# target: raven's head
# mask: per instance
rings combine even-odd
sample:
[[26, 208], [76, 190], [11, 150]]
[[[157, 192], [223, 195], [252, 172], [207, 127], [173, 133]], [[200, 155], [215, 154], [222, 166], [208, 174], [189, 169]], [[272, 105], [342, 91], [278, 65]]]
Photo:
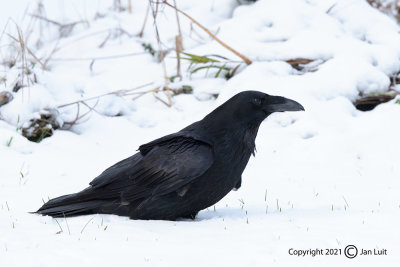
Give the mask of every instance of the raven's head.
[[239, 120], [246, 121], [250, 119], [255, 121], [260, 122], [270, 115], [275, 112], [294, 111], [304, 111], [304, 107], [296, 101], [279, 96], [273, 96], [257, 91], [245, 91], [237, 94], [227, 101], [224, 105], [228, 104], [229, 106], [233, 108], [234, 117]]
[[246, 129], [248, 128], [257, 129], [261, 122], [270, 115], [275, 112], [294, 111], [304, 111], [304, 107], [296, 101], [279, 96], [273, 96], [257, 91], [244, 91], [237, 94], [221, 105], [205, 117], [202, 121], [203, 128], [216, 130], [221, 129], [229, 129], [233, 127], [235, 129], [241, 128]]

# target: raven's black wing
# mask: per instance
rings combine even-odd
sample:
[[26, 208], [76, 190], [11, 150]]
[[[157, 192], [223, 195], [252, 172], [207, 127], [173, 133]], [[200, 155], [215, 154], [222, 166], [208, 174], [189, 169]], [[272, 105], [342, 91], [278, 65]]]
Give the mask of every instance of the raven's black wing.
[[139, 147], [140, 152], [116, 164], [105, 171], [90, 183], [93, 188], [110, 195], [120, 194], [121, 201], [128, 202], [143, 198], [159, 195], [163, 195], [175, 191], [189, 183], [207, 171], [212, 164], [214, 158], [211, 144], [207, 142], [186, 134], [176, 133], [153, 141]]

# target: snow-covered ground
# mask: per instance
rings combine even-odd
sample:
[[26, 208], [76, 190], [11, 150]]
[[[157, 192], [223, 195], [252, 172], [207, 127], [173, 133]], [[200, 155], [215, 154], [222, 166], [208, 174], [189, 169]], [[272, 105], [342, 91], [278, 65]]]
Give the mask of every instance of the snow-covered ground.
[[[18, 0], [2, 5], [0, 12], [0, 60], [4, 62], [18, 56], [18, 45], [14, 50], [8, 45], [14, 42], [7, 33], [18, 39], [15, 23], [19, 25], [25, 38], [30, 34], [26, 46], [33, 52], [26, 55], [30, 73], [22, 77], [20, 60], [13, 68], [0, 65], [0, 91], [11, 91], [19, 79], [30, 85], [13, 94], [14, 99], [0, 109], [0, 266], [294, 266], [397, 266], [400, 261], [400, 106], [395, 99], [367, 112], [357, 111], [351, 103], [361, 95], [384, 92], [390, 87], [390, 77], [400, 71], [400, 28], [395, 21], [360, 0], [319, 1], [315, 0], [261, 0], [254, 3], [232, 0], [176, 0], [178, 7], [207, 27], [222, 40], [253, 61], [252, 65], [241, 64], [232, 79], [214, 78], [218, 70], [201, 71], [188, 75], [189, 62], [182, 61], [183, 80], [170, 83], [171, 88], [178, 89], [185, 85], [193, 87], [193, 94], [180, 94], [172, 98], [172, 107], [168, 107], [150, 93], [134, 100], [135, 95], [124, 96], [110, 95], [85, 102], [95, 109], [70, 128], [67, 124], [76, 118], [77, 105], [59, 106], [82, 99], [150, 84], [133, 92], [151, 90], [165, 84], [162, 64], [143, 49], [142, 42], [159, 51], [154, 32], [153, 17], [149, 16], [142, 39], [138, 36], [146, 13], [147, 1], [132, 1], [132, 12], [115, 10], [112, 1], [79, 1], [45, 0], [40, 2]], [[262, 124], [256, 142], [258, 151], [245, 170], [241, 189], [228, 195], [213, 207], [200, 212], [195, 221], [134, 221], [124, 217], [99, 215], [57, 220], [27, 213], [37, 210], [48, 198], [79, 191], [108, 166], [136, 152], [138, 146], [160, 136], [174, 132], [201, 118], [230, 97], [242, 90], [257, 90], [294, 99], [305, 107], [306, 112], [273, 114]], [[235, 67], [240, 59], [220, 45], [181, 15], [180, 20], [185, 52], [198, 55], [217, 54], [233, 60], [227, 66]], [[39, 143], [31, 142], [21, 135], [21, 128], [44, 108], [58, 108], [58, 120], [64, 127]], [[165, 6], [156, 18], [163, 49], [174, 48], [177, 28], [175, 11]], [[358, 249], [387, 250], [387, 255], [358, 256], [353, 259], [345, 258], [343, 249], [348, 245], [356, 245]], [[292, 249], [341, 249], [341, 255], [294, 256], [288, 253]], [[309, 69], [297, 70], [284, 61], [300, 58], [314, 59]], [[165, 60], [167, 76], [176, 75], [176, 54], [171, 49]], [[62, 24], [81, 21], [69, 32], [43, 18]], [[38, 62], [32, 67], [33, 54], [47, 65], [45, 71]], [[80, 104], [80, 115], [90, 110]], [[157, 96], [168, 102], [163, 92]], [[129, 1], [121, 1], [125, 8]], [[90, 60], [110, 56], [114, 58]]]

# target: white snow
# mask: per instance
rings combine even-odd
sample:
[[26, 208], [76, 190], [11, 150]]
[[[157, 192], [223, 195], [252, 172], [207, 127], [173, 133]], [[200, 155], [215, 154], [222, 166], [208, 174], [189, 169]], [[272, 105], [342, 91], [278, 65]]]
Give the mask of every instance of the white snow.
[[[6, 33], [17, 37], [16, 25], [8, 20], [9, 15], [30, 36], [26, 45], [43, 61], [48, 58], [47, 69], [43, 71], [39, 63], [30, 67], [38, 82], [33, 83], [33, 73], [23, 79], [31, 85], [13, 93], [14, 100], [0, 109], [0, 266], [270, 266], [396, 266], [400, 260], [400, 143], [400, 105], [393, 100], [367, 112], [357, 111], [352, 103], [361, 94], [385, 92], [390, 85], [390, 77], [400, 71], [400, 28], [395, 21], [368, 5], [367, 1], [261, 0], [254, 3], [233, 0], [215, 1], [176, 0], [177, 6], [208, 28], [222, 40], [254, 62], [247, 67], [243, 62], [232, 79], [214, 78], [217, 70], [188, 73], [189, 62], [182, 61], [183, 80], [169, 84], [174, 90], [190, 84], [194, 94], [173, 96], [173, 105], [169, 108], [149, 93], [135, 100], [133, 95], [126, 96], [110, 95], [85, 102], [96, 109], [68, 130], [67, 124], [76, 118], [77, 105], [60, 108], [60, 121], [65, 127], [39, 143], [31, 142], [21, 135], [20, 127], [39, 115], [42, 110], [120, 90], [129, 90], [145, 84], [151, 84], [132, 92], [140, 92], [160, 87], [164, 82], [162, 64], [143, 49], [142, 42], [158, 49], [151, 15], [148, 19], [143, 37], [138, 37], [145, 16], [147, 1], [132, 1], [132, 13], [115, 11], [112, 1], [78, 1], [42, 0], [43, 16], [63, 24], [81, 21], [64, 37], [56, 25], [32, 18], [38, 7], [37, 2], [18, 0], [2, 5], [0, 12], [0, 35], [0, 61], [12, 59], [20, 50]], [[306, 112], [272, 114], [261, 126], [256, 140], [257, 154], [250, 161], [243, 175], [242, 188], [228, 195], [213, 207], [200, 212], [196, 220], [166, 221], [136, 221], [123, 217], [103, 215], [85, 216], [57, 220], [27, 213], [36, 210], [48, 199], [80, 190], [107, 167], [135, 153], [138, 146], [166, 134], [174, 132], [201, 118], [233, 95], [244, 90], [257, 90], [294, 99], [304, 105]], [[214, 41], [186, 18], [180, 14], [184, 51], [196, 55], [218, 54], [237, 62], [241, 59]], [[175, 11], [165, 6], [156, 18], [164, 50], [174, 48], [177, 29]], [[19, 60], [13, 69], [0, 65], [0, 91], [11, 91], [21, 74]], [[288, 253], [290, 248], [299, 249], [342, 248], [341, 256], [293, 256]], [[345, 258], [343, 250], [349, 244], [366, 249], [387, 249], [387, 255]], [[284, 61], [298, 58], [316, 59], [309, 72], [298, 71]], [[176, 74], [176, 53], [172, 49], [165, 60], [168, 77]], [[123, 57], [95, 60], [93, 64], [91, 58], [115, 56]], [[80, 115], [90, 110], [87, 106], [80, 105]], [[226, 65], [234, 67], [239, 63], [231, 62]], [[168, 101], [163, 92], [158, 97]], [[33, 56], [27, 53], [28, 63]], [[125, 7], [128, 1], [121, 1]]]

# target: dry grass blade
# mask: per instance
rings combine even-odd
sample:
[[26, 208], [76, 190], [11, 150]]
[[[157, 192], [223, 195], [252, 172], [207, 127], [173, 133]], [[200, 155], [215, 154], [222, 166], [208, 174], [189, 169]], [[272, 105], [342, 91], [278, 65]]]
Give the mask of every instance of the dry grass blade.
[[[42, 69], [45, 69], [45, 64], [41, 62], [41, 60], [33, 53], [31, 49], [28, 48], [30, 47], [28, 47], [24, 45], [24, 46], [21, 46], [21, 50], [22, 48], [23, 47], [24, 47], [29, 54], [34, 58], [34, 60], [42, 66]], [[9, 34], [7, 34], [11, 39], [19, 43], [21, 43], [21, 41], [20, 36], [18, 39], [13, 36]]]
[[112, 34], [110, 31], [109, 33], [106, 37], [100, 44], [99, 46], [98, 44], [98, 48], [103, 48], [110, 38]]
[[13, 22], [16, 24], [15, 21], [13, 21], [10, 17], [5, 24], [5, 25], [0, 35], [0, 41], [1, 41], [5, 33], [9, 23], [12, 21]]
[[[177, 77], [181, 80], [182, 80], [181, 69], [180, 58], [180, 54], [183, 50], [183, 40], [180, 23], [179, 16], [177, 9], [175, 9], [176, 19], [177, 20], [178, 34], [175, 38], [175, 46], [177, 58]], [[175, 0], [174, 0], [174, 4], [175, 8], [177, 7], [176, 2]]]
[[180, 54], [183, 50], [182, 37], [181, 35], [177, 35], [175, 38], [175, 44], [177, 60], [177, 72], [176, 76], [181, 80], [182, 80], [181, 69], [181, 61]]
[[[75, 119], [71, 121], [64, 122], [64, 125], [69, 125], [69, 129], [70, 128], [74, 125], [78, 124], [78, 120], [79, 121], [83, 118], [89, 114], [93, 111], [94, 111], [99, 114], [98, 112], [94, 110], [95, 106], [98, 104], [99, 100], [97, 100], [96, 104], [92, 107], [89, 106], [85, 103], [84, 102], [76, 103], [77, 105], [77, 111]], [[80, 104], [85, 104], [89, 109], [89, 110], [81, 115], [80, 114]], [[87, 121], [86, 119], [85, 123]]]
[[98, 112], [95, 108], [98, 104], [100, 100], [101, 99], [97, 99], [95, 104], [94, 104], [92, 108], [90, 105], [89, 105], [84, 101], [80, 102], [90, 110], [88, 111], [92, 111], [98, 114], [102, 115], [102, 114]]
[[[230, 60], [225, 57], [217, 55], [207, 55], [201, 56], [183, 52], [181, 53], [187, 57], [182, 57], [180, 58], [190, 62], [188, 69], [191, 75], [201, 70], [206, 70], [206, 76], [208, 75], [208, 71], [212, 69], [217, 69], [217, 73], [213, 76], [217, 79], [224, 70], [224, 75], [227, 80], [233, 77], [237, 71], [239, 67], [243, 62], [239, 61], [240, 62]], [[233, 68], [232, 63], [239, 63]]]
[[[22, 32], [18, 26], [19, 25], [16, 25], [17, 29], [18, 36], [18, 40], [17, 40], [20, 45], [21, 51], [21, 55], [22, 67], [23, 65], [21, 72], [21, 78], [22, 82], [24, 80], [24, 76], [26, 72], [27, 66], [26, 57], [25, 48], [25, 44], [22, 36]], [[28, 85], [29, 87], [29, 83], [28, 81]]]
[[85, 229], [90, 222], [95, 218], [93, 216], [84, 226], [81, 231], [81, 235]]
[[232, 78], [234, 75], [235, 75], [241, 64], [238, 64], [237, 66], [233, 68], [230, 74]]
[[101, 30], [87, 34], [84, 35], [76, 38], [73, 40], [69, 42], [66, 42], [59, 48], [62, 49], [71, 45], [75, 43], [84, 39], [92, 37], [98, 35], [106, 33], [110, 34], [109, 33], [114, 29], [112, 28], [108, 28], [110, 29]]
[[151, 82], [131, 89], [125, 90], [118, 90], [114, 91], [104, 94], [96, 96], [83, 99], [75, 101], [70, 103], [60, 105], [56, 108], [61, 108], [76, 104], [85, 102], [91, 100], [98, 99], [105, 96], [112, 95], [122, 96], [129, 95], [132, 91], [140, 89], [148, 86], [153, 84], [153, 82]]
[[214, 59], [210, 57], [215, 55], [207, 55], [201, 56], [188, 53], [184, 52], [181, 53], [189, 57], [187, 58], [181, 58], [187, 60], [193, 63], [211, 63], [209, 62], [216, 63], [221, 61]]
[[35, 14], [31, 14], [32, 17], [36, 18], [55, 25], [59, 27], [59, 29], [60, 37], [64, 37], [68, 36], [76, 25], [81, 24], [83, 23], [88, 24], [88, 21], [84, 20], [77, 21], [65, 24], [52, 20], [40, 15]]
[[48, 63], [54, 54], [55, 53], [57, 52], [59, 48], [58, 45], [60, 41], [60, 39], [58, 39], [57, 42], [52, 50], [45, 60], [44, 63], [44, 64], [46, 67]]
[[140, 33], [137, 35], [141, 38], [143, 35], [145, 27], [148, 17], [149, 12], [150, 10], [150, 6], [151, 4], [150, 1], [147, 7], [144, 20]]
[[331, 5], [326, 11], [327, 15], [328, 14], [336, 7], [337, 3], [335, 3]]
[[79, 120], [80, 108], [80, 104], [79, 102], [75, 104], [77, 104], [77, 111], [76, 116], [74, 120], [70, 122], [64, 122], [65, 125], [70, 125], [71, 128], [73, 126], [71, 125], [77, 124], [75, 123]]
[[131, 0], [128, 0], [128, 11], [131, 15], [132, 13], [132, 5]]
[[40, 15], [34, 14], [29, 14], [33, 17], [44, 21], [55, 25], [61, 27], [65, 25], [58, 22], [47, 18]]
[[[164, 101], [164, 100], [159, 97], [154, 93], [153, 96], [158, 100], [164, 104], [168, 107], [171, 107], [171, 103], [168, 103]], [[170, 91], [169, 87], [168, 90], [169, 91]]]
[[[172, 102], [171, 95], [169, 87], [169, 79], [167, 73], [165, 59], [165, 55], [161, 55], [161, 61], [164, 77], [164, 81], [165, 85], [164, 86], [168, 100], [168, 102], [167, 106], [170, 107], [172, 106]], [[158, 47], [160, 52], [164, 51], [162, 50], [161, 41], [159, 33], [156, 19], [158, 12], [158, 2], [155, 3], [156, 5], [154, 9], [151, 1], [153, 0], [149, 0], [149, 4], [152, 11], [153, 16], [154, 28], [156, 36]], [[160, 100], [157, 96], [156, 98]]]
[[115, 55], [99, 57], [90, 57], [84, 58], [86, 57], [74, 58], [52, 58], [53, 61], [82, 61], [91, 60], [89, 61], [96, 60], [105, 60], [119, 58], [135, 56], [148, 54], [145, 52], [137, 52], [135, 53], [131, 53]]

